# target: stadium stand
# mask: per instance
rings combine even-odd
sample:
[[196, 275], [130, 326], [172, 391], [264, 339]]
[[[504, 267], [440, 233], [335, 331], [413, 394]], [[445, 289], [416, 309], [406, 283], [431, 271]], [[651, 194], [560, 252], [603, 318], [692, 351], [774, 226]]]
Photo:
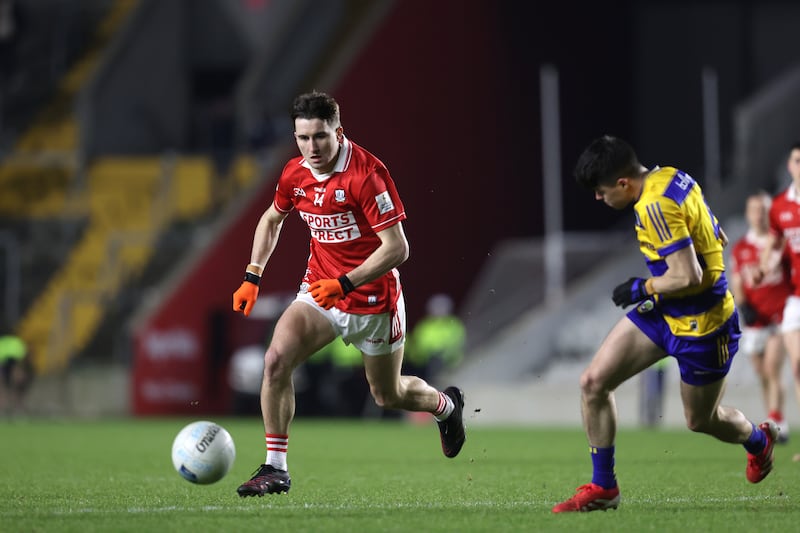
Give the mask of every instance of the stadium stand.
[[[251, 7], [224, 2], [170, 3], [148, 0], [92, 0], [73, 10], [75, 25], [84, 37], [38, 100], [4, 94], [0, 104], [5, 112], [10, 101], [21, 102], [14, 113], [3, 112], [0, 139], [3, 158], [0, 164], [0, 277], [14, 288], [5, 292], [6, 310], [18, 316], [16, 329], [30, 346], [40, 384], [56, 384], [49, 399], [51, 410], [65, 409], [64, 384], [84, 362], [129, 362], [131, 337], [126, 325], [132, 313], [198, 248], [209, 240], [209, 230], [260, 179], [264, 167], [273, 164], [268, 148], [275, 140], [269, 114], [282, 112], [299, 85], [305, 83], [309, 62], [317, 62], [323, 50], [336, 55], [330, 43], [344, 27], [357, 39], [359, 17], [374, 10], [366, 1], [329, 1], [321, 11], [311, 1], [278, 1]], [[274, 29], [319, 25], [318, 42], [289, 43], [300, 47], [290, 63], [280, 50], [296, 32], [279, 37], [263, 31], [263, 17], [271, 18]], [[27, 35], [46, 35], [63, 13], [54, 1], [49, 11], [42, 5], [27, 11]], [[269, 100], [257, 93], [276, 69], [284, 69], [283, 85], [271, 84]], [[19, 73], [21, 85], [31, 84], [37, 72], [33, 68]], [[250, 121], [240, 129], [230, 128], [233, 115], [245, 115]], [[239, 110], [233, 103], [239, 86], [247, 105]], [[20, 55], [33, 54], [44, 45], [21, 47]], [[314, 76], [332, 75], [324, 67], [313, 66]], [[191, 63], [189, 72], [179, 67]], [[52, 59], [52, 50], [41, 54]]]
[[[21, 318], [17, 327], [31, 345], [39, 374], [58, 373], [90, 358], [131, 363], [131, 314], [144, 314], [154, 292], [164, 301], [199, 249], [225, 236], [224, 227], [266, 178], [260, 173], [274, 164], [269, 148], [258, 154], [268, 160], [226, 151], [230, 146], [217, 146], [209, 128], [222, 113], [237, 123], [230, 135], [236, 148], [257, 140], [259, 149], [277, 147], [276, 124], [295, 90], [315, 81], [330, 88], [392, 2], [337, 0], [319, 4], [314, 0], [272, 0], [262, 18], [234, 13], [249, 3], [94, 0], [74, 3], [43, 0], [43, 4], [77, 6], [73, 24], [88, 38], [66, 51], [58, 77], [47, 78], [29, 73], [23, 86], [34, 88], [18, 108], [3, 109], [4, 129], [0, 134], [0, 148], [6, 156], [0, 166], [0, 240], [15, 240], [19, 253]], [[574, 382], [581, 366], [617, 315], [606, 294], [622, 271], [632, 274], [644, 266], [617, 234], [601, 238], [589, 237], [589, 249], [567, 246], [568, 289], [562, 302], [544, 302], [542, 247], [537, 239], [500, 243], [463, 303], [462, 316], [469, 330], [470, 351], [465, 366], [447, 378], [473, 388], [469, 400], [480, 403], [489, 398], [509, 415], [515, 413], [500, 401], [519, 393], [524, 397], [548, 375], [554, 378], [547, 394], [567, 391], [566, 403], [575, 415], [575, 391], [563, 385]], [[744, 135], [766, 123], [798, 124], [793, 114], [778, 112], [796, 88], [780, 88], [783, 100], [765, 97], [771, 104], [744, 103], [736, 135]], [[752, 180], [740, 173], [730, 178], [722, 203], [735, 211]], [[754, 157], [753, 141], [778, 149], [791, 126], [776, 139], [759, 136], [738, 141], [737, 158]], [[33, 17], [28, 25], [38, 37], [26, 50], [47, 49], [45, 36], [53, 28]], [[736, 163], [757, 173], [774, 163], [774, 153], [764, 153], [753, 166]], [[301, 39], [301, 26], [317, 40]], [[231, 23], [234, 15], [245, 21], [242, 28]], [[0, 275], [7, 274], [7, 262], [1, 261]], [[518, 420], [530, 420], [530, 413], [521, 413]], [[188, 77], [182, 68], [197, 68]], [[131, 88], [145, 78], [145, 87]]]

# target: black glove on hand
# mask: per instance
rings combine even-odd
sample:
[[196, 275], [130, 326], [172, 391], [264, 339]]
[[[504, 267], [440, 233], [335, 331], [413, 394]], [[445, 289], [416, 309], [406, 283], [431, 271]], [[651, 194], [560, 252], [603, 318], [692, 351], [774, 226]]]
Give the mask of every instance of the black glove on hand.
[[756, 310], [750, 305], [746, 302], [739, 305], [739, 312], [742, 319], [745, 325], [749, 326], [754, 325], [758, 318], [758, 314]]
[[645, 299], [648, 295], [646, 288], [646, 279], [634, 277], [619, 285], [614, 289], [612, 299], [616, 306], [625, 307]]

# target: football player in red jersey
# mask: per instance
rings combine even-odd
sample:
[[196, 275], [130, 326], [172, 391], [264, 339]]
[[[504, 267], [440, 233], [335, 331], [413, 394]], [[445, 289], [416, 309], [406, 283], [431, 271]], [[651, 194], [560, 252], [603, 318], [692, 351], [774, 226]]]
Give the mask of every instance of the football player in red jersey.
[[[782, 335], [779, 330], [786, 300], [792, 291], [790, 258], [781, 250], [772, 250], [769, 271], [760, 276], [760, 259], [769, 238], [769, 222], [768, 215], [772, 198], [764, 191], [748, 196], [746, 203], [745, 216], [749, 226], [748, 232], [734, 244], [731, 256], [732, 262], [731, 290], [738, 305], [743, 328], [740, 351], [750, 357], [756, 373], [759, 377], [769, 418], [778, 425], [780, 431], [778, 442], [788, 441], [788, 425], [784, 418], [783, 411], [785, 392], [781, 376], [785, 358]], [[754, 281], [754, 272], [760, 279], [759, 284]]]
[[[800, 401], [800, 140], [791, 146], [787, 162], [787, 169], [793, 181], [788, 188], [773, 199], [769, 214], [770, 236], [767, 246], [761, 256], [761, 267], [754, 280], [759, 281], [770, 268], [771, 251], [787, 246], [791, 258], [793, 294], [787, 299], [781, 328], [783, 333], [785, 346], [789, 356], [794, 379], [796, 396]], [[800, 461], [800, 453], [793, 456], [794, 461]]]
[[288, 431], [294, 412], [293, 370], [338, 336], [361, 350], [366, 374], [374, 401], [381, 407], [432, 413], [438, 423], [442, 448], [447, 457], [456, 457], [465, 441], [463, 418], [464, 394], [455, 386], [440, 392], [416, 376], [400, 375], [406, 331], [404, 301], [397, 267], [407, 259], [410, 250], [401, 224], [407, 215], [387, 167], [368, 151], [346, 138], [341, 125], [339, 106], [331, 96], [316, 91], [298, 96], [292, 106], [295, 139], [301, 155], [287, 162], [279, 179], [273, 203], [265, 210], [256, 227], [250, 261], [240, 288], [233, 294], [233, 310], [249, 315], [257, 298], [259, 281], [275, 248], [284, 220], [293, 209], [309, 227], [311, 240], [308, 263], [295, 301], [289, 305], [278, 321], [265, 355], [265, 365], [260, 398], [267, 450], [265, 463], [237, 491], [241, 497], [287, 492], [291, 483], [287, 466]]

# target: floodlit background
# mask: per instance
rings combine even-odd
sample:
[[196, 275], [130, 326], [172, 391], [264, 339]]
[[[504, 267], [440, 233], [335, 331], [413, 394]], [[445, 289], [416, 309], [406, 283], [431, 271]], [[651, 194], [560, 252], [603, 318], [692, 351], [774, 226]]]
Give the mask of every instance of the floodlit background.
[[[230, 296], [240, 283], [258, 217], [269, 204], [282, 164], [296, 153], [288, 110], [294, 95], [313, 89], [328, 91], [341, 103], [344, 132], [388, 164], [406, 206], [411, 258], [402, 268], [410, 332], [426, 318], [431, 297], [446, 294], [466, 331], [461, 354], [432, 365], [422, 354], [412, 368], [441, 386], [454, 382], [465, 388], [475, 423], [579, 423], [577, 376], [612, 323], [622, 316], [609, 299], [611, 287], [645, 269], [633, 242], [630, 213], [613, 213], [575, 185], [570, 171], [588, 141], [607, 132], [630, 140], [645, 165], [674, 165], [695, 176], [732, 238], [742, 234], [744, 195], [760, 187], [775, 193], [789, 183], [782, 165], [790, 144], [800, 137], [800, 52], [795, 45], [800, 9], [796, 2], [632, 2], [601, 3], [429, 0], [0, 0], [0, 302], [5, 330], [15, 332], [27, 342], [36, 374], [25, 405], [28, 415], [199, 415], [257, 413], [258, 359], [274, 322], [298, 286], [307, 254], [307, 229], [291, 216], [264, 277], [258, 308], [248, 320], [230, 311]], [[364, 397], [359, 367], [336, 351], [316, 357], [296, 374], [299, 416], [383, 416]], [[764, 415], [756, 382], [744, 357], [735, 363], [727, 398], [756, 419]], [[639, 424], [640, 380], [622, 386], [619, 401], [622, 423]], [[664, 372], [670, 394], [661, 421], [681, 425], [675, 365]], [[800, 423], [795, 400], [787, 397], [789, 423]]]

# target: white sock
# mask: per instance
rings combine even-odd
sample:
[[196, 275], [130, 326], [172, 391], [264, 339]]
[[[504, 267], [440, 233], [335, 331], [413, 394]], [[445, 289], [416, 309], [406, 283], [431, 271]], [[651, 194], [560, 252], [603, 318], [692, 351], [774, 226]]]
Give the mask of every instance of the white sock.
[[266, 434], [266, 443], [267, 449], [266, 464], [270, 465], [277, 469], [286, 471], [288, 470], [287, 463], [288, 435], [270, 434]]
[[433, 414], [435, 419], [440, 422], [448, 418], [453, 411], [455, 407], [453, 402], [451, 398], [443, 393], [439, 391], [439, 403], [434, 413]]

